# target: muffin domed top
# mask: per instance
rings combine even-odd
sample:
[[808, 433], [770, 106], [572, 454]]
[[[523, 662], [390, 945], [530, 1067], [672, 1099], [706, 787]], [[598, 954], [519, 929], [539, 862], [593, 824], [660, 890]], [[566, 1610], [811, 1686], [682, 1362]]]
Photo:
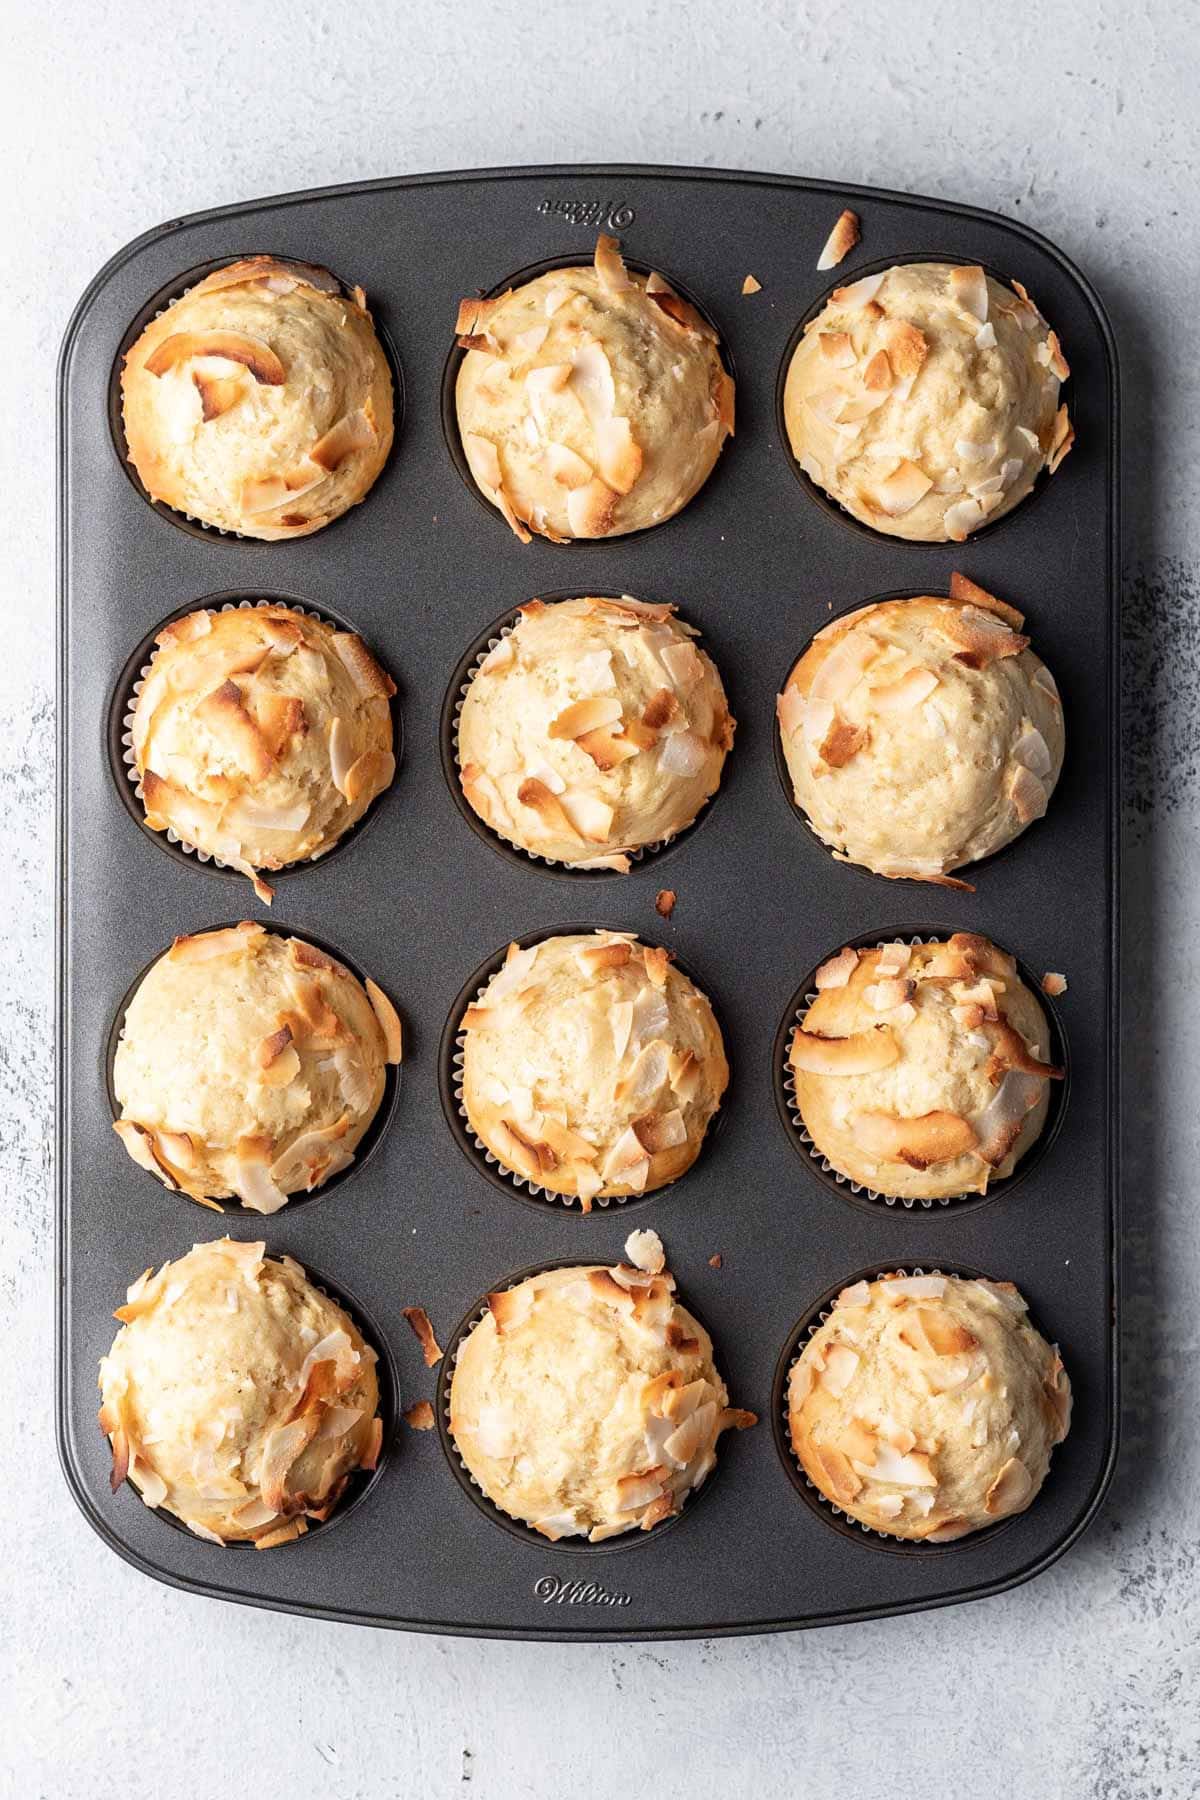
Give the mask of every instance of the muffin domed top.
[[1067, 1435], [1072, 1392], [1061, 1359], [1029, 1322], [1025, 1302], [1013, 1284], [931, 1274], [862, 1281], [841, 1291], [828, 1318], [810, 1336], [788, 1379], [788, 1407], [792, 1445], [814, 1484], [850, 1516], [878, 1530], [909, 1539], [948, 1541], [1025, 1509], [1046, 1478], [1052, 1448]]
[[374, 1467], [381, 1445], [376, 1358], [345, 1311], [313, 1285], [290, 1257], [267, 1261], [262, 1243], [237, 1243], [227, 1238], [195, 1246], [187, 1255], [137, 1279], [116, 1315], [122, 1326], [100, 1367], [101, 1425], [112, 1441], [114, 1488], [128, 1474], [147, 1505], [167, 1508], [200, 1536], [220, 1542], [253, 1539], [262, 1549], [304, 1533], [307, 1517], [324, 1518], [336, 1502], [351, 1470]]
[[457, 379], [457, 415], [465, 454], [476, 484], [525, 542], [532, 531], [555, 540], [614, 536], [655, 524], [675, 514], [704, 484], [733, 425], [733, 383], [721, 363], [715, 332], [659, 275], [645, 276], [626, 270], [614, 238], [599, 237], [594, 266], [553, 270], [495, 298], [463, 300], [457, 319], [458, 341], [467, 351]]
[[293, 1192], [317, 1187], [349, 1163], [383, 1096], [386, 1063], [400, 1060], [400, 1025], [394, 1007], [373, 981], [366, 992], [351, 972], [310, 944], [245, 921], [238, 926], [177, 939], [145, 975], [129, 1004], [114, 1062], [113, 1083], [121, 1114], [114, 1127], [131, 1156], [165, 1183], [197, 1199], [237, 1196], [245, 1206], [261, 1213], [276, 1212]]
[[823, 628], [794, 667], [777, 704], [781, 739], [796, 799], [821, 837], [852, 861], [884, 875], [937, 881], [948, 872], [998, 850], [1044, 813], [1063, 763], [1063, 713], [1053, 678], [1022, 634], [1023, 616], [957, 574], [951, 580], [951, 599], [930, 596], [877, 603]]
[[316, 856], [332, 847], [391, 781], [395, 768], [389, 700], [396, 688], [358, 637], [284, 606], [263, 605], [222, 611], [198, 610], [164, 628], [133, 708], [130, 741], [149, 825], [173, 830], [181, 840], [249, 874], [262, 900], [273, 894], [257, 873]]
[[1007, 1175], [1040, 1132], [1048, 1109], [1048, 1083], [1063, 1074], [1049, 1063], [1049, 1027], [1040, 1003], [1020, 978], [1014, 960], [980, 935], [956, 932], [948, 941], [913, 945], [897, 942], [875, 949], [844, 949], [817, 970], [817, 996], [793, 1034], [789, 1056], [800, 1113], [817, 1148], [836, 1169], [866, 1187], [892, 1196], [937, 1197], [985, 1191], [991, 1178]]
[[671, 607], [650, 605], [624, 596], [619, 600], [588, 597], [548, 604], [535, 600], [522, 607], [516, 627], [500, 639], [476, 671], [462, 707], [458, 735], [461, 784], [473, 809], [497, 832], [533, 854], [564, 862], [629, 868], [626, 852], [665, 840], [689, 825], [717, 787], [734, 728], [718, 671]]
[[644, 1192], [676, 1178], [694, 1160], [729, 1079], [722, 1039], [708, 999], [670, 962], [668, 950], [641, 945], [632, 934], [602, 931], [549, 938], [524, 949], [512, 944], [505, 964], [463, 1015], [463, 1099], [472, 1128], [506, 1167], [550, 1191], [578, 1194], [586, 1211], [595, 1197]]
[[1056, 468], [1074, 438], [1064, 408], [1058, 405], [1059, 385], [1070, 373], [1059, 342], [1019, 283], [1007, 288], [977, 267], [928, 263], [898, 265], [837, 290], [798, 344], [785, 380], [784, 413], [793, 454], [810, 477], [860, 521], [884, 533], [916, 541], [962, 541], [986, 521], [1010, 510], [1028, 493], [1042, 467]]
[[716, 1462], [716, 1440], [724, 1427], [753, 1425], [754, 1415], [730, 1408], [707, 1332], [674, 1296], [675, 1280], [666, 1270], [650, 1275], [635, 1267], [591, 1265], [548, 1270], [488, 1298], [488, 1311], [458, 1352], [451, 1389], [451, 1432], [469, 1470], [494, 1504], [550, 1539], [586, 1535], [593, 1543], [635, 1528], [646, 1530], [679, 1510], [688, 1493], [701, 1484]]
[[383, 467], [393, 438], [392, 379], [360, 288], [347, 295], [328, 271], [260, 255], [213, 272], [149, 323], [126, 357], [122, 377], [123, 416], [129, 457], [150, 496], [210, 525], [262, 540], [311, 534], [363, 498]]

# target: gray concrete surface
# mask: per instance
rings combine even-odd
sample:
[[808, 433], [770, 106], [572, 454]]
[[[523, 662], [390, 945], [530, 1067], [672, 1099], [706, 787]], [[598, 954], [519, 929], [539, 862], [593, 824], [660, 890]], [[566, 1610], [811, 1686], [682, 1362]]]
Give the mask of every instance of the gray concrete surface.
[[[7, 10], [0, 81], [0, 242], [4, 271], [0, 455], [0, 798], [5, 816], [0, 892], [9, 987], [0, 1028], [0, 1301], [10, 1393], [0, 1416], [0, 1688], [5, 1704], [0, 1793], [57, 1800], [138, 1792], [188, 1800], [226, 1793], [561, 1799], [590, 1791], [861, 1800], [935, 1796], [1105, 1800], [1200, 1793], [1200, 1561], [1198, 1117], [1200, 559], [1195, 190], [1200, 13], [1185, 1], [1061, 6], [743, 4], [487, 5], [331, 8], [315, 0], [210, 0], [202, 15], [134, 0], [65, 0], [56, 8]], [[396, 1637], [221, 1606], [154, 1586], [102, 1549], [70, 1502], [51, 1445], [50, 1093], [52, 680], [50, 603], [51, 387], [56, 345], [75, 297], [97, 265], [132, 235], [176, 212], [324, 182], [451, 166], [632, 158], [789, 171], [957, 197], [1027, 219], [1077, 258], [1108, 300], [1123, 344], [1130, 465], [1127, 495], [1127, 1301], [1125, 1461], [1105, 1513], [1075, 1552], [1031, 1587], [954, 1611], [793, 1637], [641, 1648], [545, 1648]]]

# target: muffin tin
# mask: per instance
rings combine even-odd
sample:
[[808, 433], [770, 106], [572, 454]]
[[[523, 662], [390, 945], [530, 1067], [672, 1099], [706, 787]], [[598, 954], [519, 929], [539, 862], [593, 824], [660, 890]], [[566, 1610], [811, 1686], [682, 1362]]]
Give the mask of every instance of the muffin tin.
[[[1058, 1557], [1096, 1512], [1115, 1462], [1117, 1152], [1116, 771], [1117, 368], [1110, 325], [1087, 283], [1055, 248], [1019, 224], [942, 202], [781, 177], [613, 166], [420, 177], [301, 194], [171, 221], [118, 253], [84, 293], [62, 348], [59, 395], [58, 1433], [64, 1469], [83, 1512], [110, 1547], [149, 1575], [196, 1592], [312, 1615], [431, 1631], [574, 1640], [697, 1636], [782, 1629], [925, 1608], [1016, 1585]], [[223, 1230], [288, 1254], [362, 1300], [361, 1322], [396, 1366], [398, 1409], [440, 1394], [401, 1309], [425, 1306], [444, 1346], [479, 1294], [553, 1261], [614, 1261], [634, 1224], [659, 1230], [681, 1288], [709, 1329], [732, 1397], [761, 1415], [757, 1429], [724, 1437], [712, 1483], [667, 1530], [578, 1550], [507, 1529], [462, 1488], [439, 1437], [398, 1427], [354, 1511], [266, 1554], [199, 1543], [108, 1483], [109, 1451], [97, 1425], [96, 1365], [115, 1332], [111, 1312], [136, 1274]], [[381, 981], [405, 1018], [405, 1074], [392, 1120], [321, 1205], [217, 1218], [136, 1170], [111, 1130], [105, 1058], [122, 995], [171, 938], [229, 918], [232, 877], [192, 856], [165, 855], [129, 814], [120, 759], [105, 752], [125, 667], [141, 642], [179, 609], [258, 594], [350, 618], [400, 685], [407, 750], [394, 784], [344, 851], [288, 872], [267, 915], [242, 878], [241, 912], [322, 942]], [[831, 614], [897, 590], [945, 592], [955, 567], [1020, 606], [1065, 695], [1068, 760], [1047, 819], [979, 872], [975, 895], [886, 882], [820, 851], [776, 780], [774, 703], [779, 676]], [[680, 515], [651, 531], [586, 545], [521, 544], [464, 484], [444, 431], [443, 389], [458, 298], [558, 260], [590, 261], [597, 230], [614, 230], [632, 264], [661, 268], [715, 320], [738, 381], [738, 427], [706, 485]], [[873, 535], [804, 490], [778, 428], [776, 393], [790, 342], [831, 285], [885, 262], [936, 258], [977, 262], [1025, 282], [1066, 345], [1077, 447], [1042, 490], [965, 546], [915, 546]], [[773, 1037], [807, 971], [844, 942], [952, 929], [989, 933], [1035, 971], [1062, 970], [1071, 986], [1056, 1008], [1072, 1067], [1053, 1140], [985, 1203], [926, 1208], [858, 1203], [804, 1164], [778, 1111]], [[773, 1378], [823, 1299], [861, 1268], [973, 1268], [1016, 1282], [1063, 1353], [1075, 1388], [1075, 1421], [1032, 1508], [980, 1537], [880, 1557], [876, 1541], [800, 1495], [774, 1416]], [[736, 1078], [700, 1159], [680, 1181], [627, 1210], [529, 1204], [467, 1163], [439, 1103], [440, 1041], [463, 983], [506, 939], [601, 923], [674, 948], [712, 996]], [[719, 667], [739, 729], [721, 786], [696, 830], [622, 877], [552, 871], [472, 830], [446, 784], [443, 708], [457, 667], [492, 622], [534, 595], [595, 591], [677, 602]], [[120, 353], [138, 322], [213, 266], [258, 250], [320, 263], [363, 285], [399, 377], [396, 446], [367, 500], [330, 528], [295, 542], [255, 543], [186, 523], [148, 503], [124, 468], [110, 410]], [[864, 238], [831, 278], [815, 262], [842, 206], [860, 213]], [[657, 889], [679, 895], [669, 921], [654, 911]]]

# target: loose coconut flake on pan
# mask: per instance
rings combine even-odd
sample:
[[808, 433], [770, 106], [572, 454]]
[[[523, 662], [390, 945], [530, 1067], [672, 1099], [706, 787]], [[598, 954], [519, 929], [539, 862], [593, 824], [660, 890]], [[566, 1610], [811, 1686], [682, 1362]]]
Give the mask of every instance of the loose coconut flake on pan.
[[816, 266], [821, 272], [837, 266], [860, 240], [861, 236], [859, 215], [849, 209], [844, 209], [838, 217], [824, 245]]

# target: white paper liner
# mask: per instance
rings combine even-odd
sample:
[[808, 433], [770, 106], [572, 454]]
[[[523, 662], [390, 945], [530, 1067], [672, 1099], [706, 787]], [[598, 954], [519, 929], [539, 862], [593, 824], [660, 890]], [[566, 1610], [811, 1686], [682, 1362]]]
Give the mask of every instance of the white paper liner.
[[[143, 665], [130, 686], [126, 711], [122, 714], [121, 757], [127, 778], [144, 810], [144, 797], [132, 746], [132, 728], [136, 701], [153, 664], [153, 653], [150, 661]], [[214, 607], [199, 604], [189, 610], [223, 612], [285, 606], [290, 611], [313, 618], [334, 630], [346, 629], [340, 623], [313, 608], [290, 601], [245, 598], [238, 601], [228, 601]], [[270, 879], [323, 858], [340, 845], [365, 821], [382, 795], [376, 796], [360, 819], [331, 843], [323, 846], [308, 857], [284, 864], [281, 869], [256, 869], [257, 873], [270, 885]], [[232, 872], [246, 879], [245, 871], [179, 837], [169, 825], [163, 833], [156, 833], [202, 864], [212, 863], [215, 868]]]
[[[458, 735], [463, 705], [483, 662], [499, 643], [516, 629], [522, 609], [518, 608], [476, 654], [454, 700], [452, 733], [455, 770], [460, 777], [462, 767]], [[528, 849], [485, 821], [467, 801], [472, 818], [481, 829], [534, 864], [585, 876], [619, 872], [592, 869], [550, 858]], [[639, 847], [608, 850], [598, 847], [596, 855], [626, 855], [634, 866], [675, 844], [702, 819], [719, 791], [719, 786], [704, 802], [692, 820], [671, 835]], [[458, 790], [462, 795], [461, 778]]]
[[[981, 1201], [989, 1198], [1021, 1173], [1044, 1139], [1052, 1124], [1052, 1116], [1049, 1111], [1038, 1136], [1023, 1153], [1009, 1175], [1003, 1177], [991, 1176], [984, 1192], [972, 1190], [937, 1197], [888, 1195], [853, 1180], [832, 1165], [815, 1144], [804, 1123], [795, 1094], [795, 1079], [789, 1061], [791, 1035], [790, 1030], [783, 1041], [782, 1062], [778, 1073], [791, 1125], [809, 1157], [828, 1176], [852, 1194], [889, 1207], [903, 1206], [907, 1211], [918, 1205], [929, 1211], [935, 1206], [948, 1207], [960, 1201]], [[890, 943], [902, 941], [914, 946], [941, 941], [938, 937], [923, 937], [918, 935], [899, 940], [895, 938], [884, 939], [869, 948], [883, 949]], [[791, 1022], [793, 1027], [802, 1022], [817, 997], [815, 990], [805, 994], [803, 1005], [795, 1009]]]

